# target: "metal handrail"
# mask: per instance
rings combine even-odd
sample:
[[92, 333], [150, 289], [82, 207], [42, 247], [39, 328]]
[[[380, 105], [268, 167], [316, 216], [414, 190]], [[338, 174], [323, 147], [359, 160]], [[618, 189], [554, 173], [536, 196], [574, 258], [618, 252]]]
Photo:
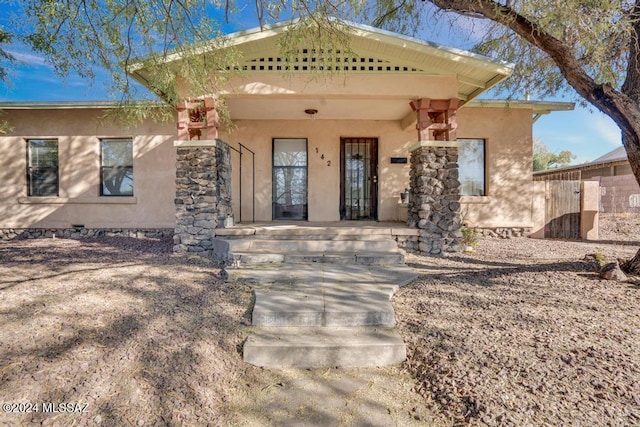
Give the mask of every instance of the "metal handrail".
[[240, 149], [237, 149], [228, 144], [229, 148], [238, 153], [239, 155], [239, 222], [242, 223], [242, 191], [243, 187], [242, 182], [242, 159], [244, 154], [243, 149], [247, 151], [251, 154], [252, 166], [252, 223], [255, 223], [255, 152], [250, 149], [246, 146], [241, 143], [238, 143]]

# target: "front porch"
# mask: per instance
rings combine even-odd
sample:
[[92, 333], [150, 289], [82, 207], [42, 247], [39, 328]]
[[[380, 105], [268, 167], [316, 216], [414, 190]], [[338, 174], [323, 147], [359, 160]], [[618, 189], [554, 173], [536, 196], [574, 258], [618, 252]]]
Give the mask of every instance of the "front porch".
[[267, 237], [275, 239], [288, 236], [304, 236], [308, 239], [320, 239], [325, 238], [331, 240], [348, 237], [354, 240], [361, 240], [375, 236], [391, 236], [398, 244], [401, 249], [413, 250], [412, 246], [407, 249], [406, 242], [411, 243], [414, 237], [416, 243], [419, 233], [417, 229], [408, 227], [405, 222], [381, 221], [273, 221], [269, 222], [242, 223], [226, 228], [215, 229], [215, 236], [223, 238], [232, 239], [244, 236], [252, 236]]
[[418, 230], [409, 228], [406, 224], [398, 222], [352, 221], [326, 222], [276, 221], [235, 225], [231, 227], [215, 229], [215, 240], [226, 257], [226, 261], [236, 266], [252, 264], [297, 264], [304, 263], [359, 264], [367, 265], [378, 264], [398, 264], [404, 261], [404, 250], [413, 251], [417, 249], [419, 235]]

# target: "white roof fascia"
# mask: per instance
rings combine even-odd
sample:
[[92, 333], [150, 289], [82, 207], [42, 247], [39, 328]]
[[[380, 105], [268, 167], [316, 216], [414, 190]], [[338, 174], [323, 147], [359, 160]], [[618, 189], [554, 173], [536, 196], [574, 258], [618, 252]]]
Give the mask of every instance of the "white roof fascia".
[[86, 102], [82, 101], [78, 102], [48, 102], [44, 101], [42, 102], [0, 102], [0, 109], [10, 110], [49, 109], [88, 109], [111, 108], [116, 108], [117, 103], [109, 101], [102, 101]]
[[554, 168], [538, 171], [533, 172], [533, 176], [546, 175], [552, 175], [552, 174], [576, 170], [583, 169], [587, 169], [591, 170], [606, 166], [610, 166], [616, 164], [623, 164], [628, 162], [628, 158], [620, 158], [611, 160], [598, 162], [594, 161], [580, 164]]
[[[110, 109], [123, 107], [121, 103], [113, 101], [53, 101], [38, 101], [34, 102], [0, 102], [0, 110], [28, 110], [51, 109]], [[152, 101], [138, 101], [133, 104], [142, 105], [152, 105], [162, 106], [164, 103]]]
[[467, 107], [496, 108], [503, 108], [528, 109], [532, 109], [534, 113], [541, 114], [545, 114], [554, 111], [572, 111], [575, 107], [575, 103], [569, 102], [545, 101], [508, 100], [491, 100], [477, 99], [465, 103], [461, 108]]
[[365, 25], [352, 23], [347, 21], [343, 21], [344, 24], [356, 30], [351, 33], [354, 35], [369, 39], [374, 38], [381, 42], [396, 46], [405, 49], [411, 49], [418, 52], [451, 60], [469, 65], [508, 76], [513, 72], [514, 65], [506, 62], [493, 60], [488, 57], [463, 50], [395, 33]]

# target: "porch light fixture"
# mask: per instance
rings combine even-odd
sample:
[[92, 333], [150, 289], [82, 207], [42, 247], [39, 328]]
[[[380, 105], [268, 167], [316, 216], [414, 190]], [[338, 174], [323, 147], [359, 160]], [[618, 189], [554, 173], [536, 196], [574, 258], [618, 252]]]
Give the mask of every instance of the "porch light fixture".
[[315, 115], [319, 112], [318, 111], [317, 109], [305, 109], [304, 112], [308, 115], [309, 115], [311, 119], [315, 119]]

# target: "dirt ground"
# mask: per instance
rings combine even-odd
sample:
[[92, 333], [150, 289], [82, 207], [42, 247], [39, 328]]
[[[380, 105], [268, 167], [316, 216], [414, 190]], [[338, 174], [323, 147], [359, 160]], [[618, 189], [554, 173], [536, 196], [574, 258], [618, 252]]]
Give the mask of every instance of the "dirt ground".
[[268, 371], [243, 364], [240, 349], [248, 331], [252, 298], [248, 285], [228, 284], [218, 278], [219, 268], [205, 260], [173, 257], [169, 240], [111, 238], [78, 241], [58, 239], [0, 242], [0, 404], [16, 403], [0, 414], [0, 425], [135, 425], [480, 425], [631, 425], [640, 423], [640, 289], [636, 285], [598, 280], [593, 262], [582, 258], [595, 252], [610, 259], [630, 257], [640, 245], [639, 217], [607, 217], [602, 220], [600, 241], [592, 243], [524, 239], [483, 239], [474, 253], [440, 258], [409, 255], [407, 261], [422, 273], [418, 281], [398, 291], [394, 300], [399, 329], [408, 345], [409, 359], [402, 367], [366, 370], [308, 370]]
[[612, 261], [618, 258], [630, 258], [640, 246], [640, 219], [636, 216], [614, 217], [602, 217], [600, 241], [591, 243], [551, 240], [517, 239], [485, 239], [480, 241], [475, 252], [442, 258], [409, 257], [408, 263], [418, 269], [422, 276], [413, 284], [400, 290], [395, 297], [396, 314], [401, 332], [409, 348], [409, 359], [406, 365], [430, 408], [453, 424], [492, 425], [610, 425], [617, 426], [640, 425], [640, 288], [632, 284], [605, 281], [598, 278], [593, 261], [583, 259], [585, 255], [597, 253]]

